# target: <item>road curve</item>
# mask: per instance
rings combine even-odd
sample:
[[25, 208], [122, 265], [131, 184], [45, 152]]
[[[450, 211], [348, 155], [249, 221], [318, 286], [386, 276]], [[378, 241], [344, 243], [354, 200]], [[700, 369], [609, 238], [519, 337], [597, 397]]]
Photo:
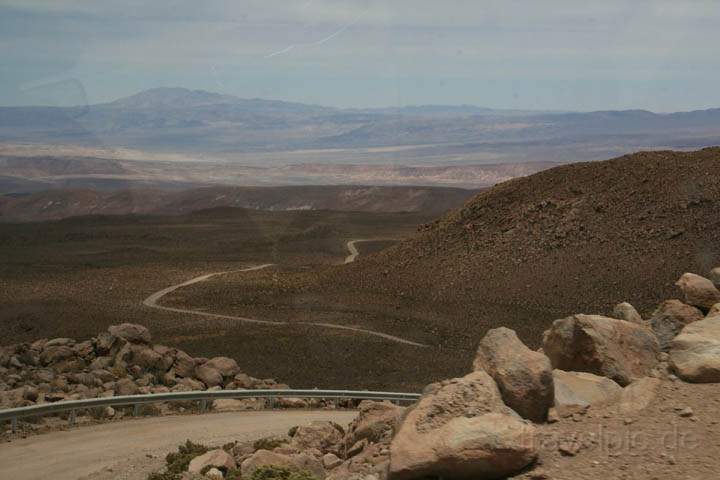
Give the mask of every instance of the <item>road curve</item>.
[[[204, 281], [216, 276], [232, 273], [255, 271], [267, 268], [275, 264], [263, 264], [243, 269], [211, 273], [196, 277], [185, 282], [168, 287], [152, 294], [142, 302], [144, 306], [161, 310], [184, 314], [200, 316], [207, 318], [228, 319], [248, 323], [276, 326], [303, 325], [327, 329], [339, 330], [378, 337], [391, 342], [424, 348], [430, 346], [392, 335], [362, 328], [319, 322], [294, 322], [274, 321], [227, 315], [164, 306], [158, 303], [161, 298], [177, 289]], [[351, 240], [345, 245], [350, 253], [344, 263], [353, 263], [359, 254], [355, 243], [369, 240]]]
[[91, 478], [95, 480], [144, 480], [150, 472], [160, 468], [165, 455], [187, 439], [212, 445], [218, 445], [235, 440], [244, 441], [254, 440], [263, 436], [284, 434], [293, 426], [319, 420], [328, 420], [347, 425], [355, 416], [357, 412], [343, 411], [258, 411], [253, 412], [221, 413], [143, 418], [83, 427], [64, 431], [57, 431], [16, 440], [0, 445], [0, 478], [11, 480], [76, 480], [82, 478]]

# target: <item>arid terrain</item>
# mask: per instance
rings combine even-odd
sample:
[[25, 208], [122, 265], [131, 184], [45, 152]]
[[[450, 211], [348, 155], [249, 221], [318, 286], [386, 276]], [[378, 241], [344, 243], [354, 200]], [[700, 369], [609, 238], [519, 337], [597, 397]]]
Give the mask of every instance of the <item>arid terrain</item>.
[[[199, 355], [225, 354], [235, 358], [254, 375], [280, 378], [294, 385], [416, 389], [427, 383], [465, 370], [478, 339], [488, 329], [502, 324], [514, 329], [530, 346], [538, 346], [541, 332], [554, 320], [578, 311], [603, 313], [612, 304], [630, 300], [644, 315], [654, 311], [658, 297], [674, 295], [672, 283], [683, 271], [706, 271], [720, 259], [718, 248], [719, 150], [708, 149], [693, 153], [642, 153], [608, 161], [563, 166], [499, 185], [480, 194], [460, 208], [434, 222], [435, 213], [366, 213], [311, 211], [272, 212], [219, 208], [178, 216], [132, 216], [80, 217], [63, 221], [3, 225], [3, 321], [10, 338], [31, 339], [40, 336], [69, 335], [80, 338], [121, 319], [151, 325], [161, 340]], [[290, 326], [244, 325], [227, 318], [197, 318], [179, 313], [150, 311], [140, 303], [152, 293], [202, 275], [269, 263], [276, 265], [260, 271], [229, 273], [175, 290], [161, 298], [164, 306], [223, 315], [288, 322]], [[317, 333], [307, 322], [335, 324], [372, 330], [430, 346], [435, 361], [427, 365], [425, 349], [337, 330]], [[353, 239], [397, 239], [411, 238], [372, 256], [370, 252], [388, 246], [388, 242], [362, 243], [356, 263], [341, 265], [348, 254], [346, 242]]]

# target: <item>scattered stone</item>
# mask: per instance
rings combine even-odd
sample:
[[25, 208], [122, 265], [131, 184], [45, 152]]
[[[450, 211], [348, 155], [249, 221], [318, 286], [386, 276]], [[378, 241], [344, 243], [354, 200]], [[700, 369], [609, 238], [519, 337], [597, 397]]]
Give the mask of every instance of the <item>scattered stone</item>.
[[579, 409], [584, 409], [591, 406], [597, 407], [610, 405], [619, 401], [623, 390], [618, 384], [610, 379], [585, 372], [568, 372], [560, 370], [553, 370], [555, 397], [555, 406], [560, 416], [573, 413]]
[[115, 386], [115, 390], [116, 394], [121, 396], [132, 395], [136, 395], [139, 393], [139, 389], [138, 385], [129, 378], [122, 378], [116, 382]]
[[644, 324], [643, 320], [641, 316], [637, 311], [629, 302], [623, 302], [616, 305], [613, 310], [613, 318], [614, 318], [642, 325]]
[[565, 440], [561, 441], [558, 445], [558, 450], [562, 455], [567, 456], [574, 456], [578, 454], [582, 448], [582, 444], [575, 439]]
[[622, 390], [619, 401], [618, 410], [623, 414], [636, 413], [647, 408], [657, 395], [661, 382], [658, 378], [647, 377], [642, 379], [637, 380]]
[[208, 387], [212, 387], [222, 385], [223, 381], [223, 377], [220, 372], [216, 369], [206, 364], [196, 367], [195, 372], [195, 376], [201, 381]]
[[709, 280], [712, 281], [715, 286], [720, 289], [720, 267], [717, 267], [710, 271], [709, 276]]
[[227, 357], [215, 357], [210, 360], [203, 365], [209, 367], [219, 372], [222, 376], [227, 378], [234, 376], [240, 372], [240, 368], [235, 360]]
[[333, 423], [325, 421], [315, 421], [308, 425], [298, 427], [289, 445], [298, 450], [304, 450], [313, 448], [318, 450], [323, 453], [338, 453], [343, 440], [343, 433]]
[[203, 469], [210, 467], [222, 468], [227, 471], [236, 467], [236, 463], [233, 457], [223, 449], [212, 450], [192, 459], [188, 467], [188, 471], [192, 473], [203, 473]]
[[216, 468], [211, 468], [205, 473], [205, 477], [213, 479], [220, 479], [224, 478], [223, 472]]
[[140, 325], [127, 323], [122, 323], [124, 324], [109, 326], [108, 331], [112, 336], [121, 338], [129, 342], [142, 343], [150, 343], [151, 337], [149, 330], [145, 327]]
[[549, 360], [544, 354], [530, 350], [517, 336], [513, 330], [502, 327], [488, 331], [480, 344], [474, 363], [474, 370], [484, 370], [495, 380], [505, 403], [524, 418], [537, 422], [545, 422], [549, 408], [553, 406], [554, 394], [552, 368]]
[[543, 350], [550, 360], [554, 368], [569, 371], [587, 372], [608, 377], [623, 386], [630, 384], [633, 380], [647, 376], [658, 365], [659, 344], [654, 335], [642, 326], [629, 322], [596, 315], [584, 315], [580, 314], [555, 321], [550, 329], [544, 333]]
[[322, 461], [323, 465], [327, 470], [331, 470], [337, 467], [342, 464], [342, 460], [333, 453], [328, 453], [322, 456]]
[[716, 304], [720, 302], [720, 292], [713, 282], [701, 276], [691, 273], [685, 273], [676, 283], [683, 293], [685, 298], [685, 302], [691, 305], [708, 310]]
[[389, 402], [361, 401], [358, 408], [359, 412], [357, 416], [350, 425], [343, 442], [347, 448], [364, 439], [374, 443], [381, 442], [389, 439], [395, 426], [398, 422], [404, 410], [404, 409]]
[[694, 413], [693, 409], [689, 407], [684, 407], [686, 408], [681, 409], [678, 413], [679, 416], [685, 418], [691, 417], [695, 414]]
[[650, 323], [652, 329], [658, 339], [661, 349], [664, 351], [668, 350], [672, 341], [687, 324], [704, 319], [703, 313], [695, 307], [686, 304], [678, 300], [669, 300], [664, 302], [656, 309], [651, 318]]

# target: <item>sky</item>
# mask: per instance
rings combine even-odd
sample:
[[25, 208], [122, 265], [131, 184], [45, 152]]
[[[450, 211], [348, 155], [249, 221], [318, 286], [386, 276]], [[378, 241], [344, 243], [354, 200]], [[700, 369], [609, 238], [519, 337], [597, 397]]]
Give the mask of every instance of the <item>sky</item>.
[[247, 98], [259, 97], [345, 107], [371, 107], [428, 104], [470, 104], [492, 108], [564, 110], [646, 109], [661, 112], [720, 107], [720, 2], [716, 0], [605, 0], [597, 3], [578, 0], [442, 0], [200, 0], [91, 0], [0, 0], [0, 105], [74, 105], [109, 101], [154, 87], [175, 86], [225, 93]]

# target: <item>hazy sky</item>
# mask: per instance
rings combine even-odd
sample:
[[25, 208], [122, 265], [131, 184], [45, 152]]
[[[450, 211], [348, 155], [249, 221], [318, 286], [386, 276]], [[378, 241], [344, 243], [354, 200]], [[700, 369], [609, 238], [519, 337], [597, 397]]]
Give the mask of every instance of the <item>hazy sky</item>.
[[471, 104], [499, 108], [587, 110], [639, 108], [667, 111], [720, 107], [720, 1], [608, 0], [589, 2], [578, 0], [454, 0], [277, 0], [129, 0], [125, 1], [43, 0], [0, 0], [0, 104], [77, 104], [107, 101], [158, 86], [180, 86], [250, 97], [261, 97], [342, 106], [380, 106], [418, 104]]

